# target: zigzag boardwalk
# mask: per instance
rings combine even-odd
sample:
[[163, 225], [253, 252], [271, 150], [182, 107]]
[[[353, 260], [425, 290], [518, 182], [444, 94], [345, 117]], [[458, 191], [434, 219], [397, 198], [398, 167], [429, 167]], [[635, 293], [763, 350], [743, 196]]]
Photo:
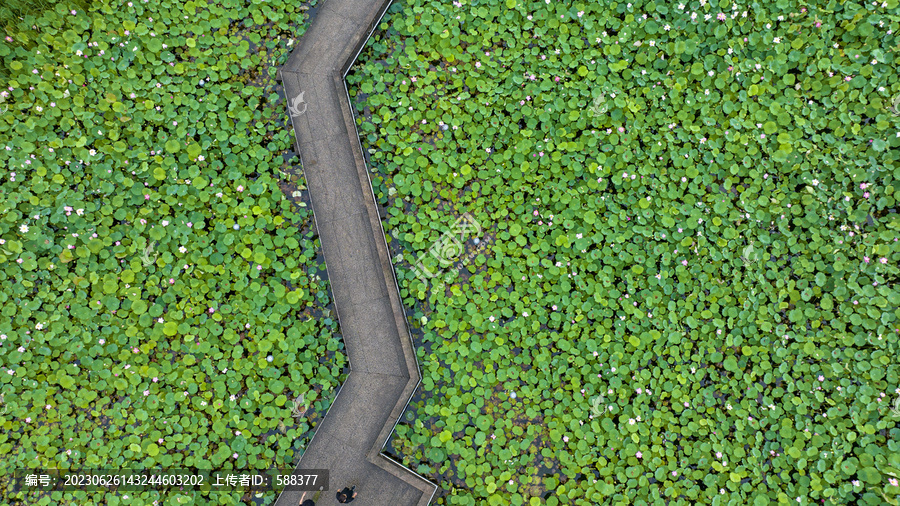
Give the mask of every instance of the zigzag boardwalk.
[[[329, 469], [331, 490], [322, 494], [318, 504], [333, 504], [336, 489], [355, 484], [358, 494], [354, 506], [427, 506], [438, 487], [380, 453], [421, 379], [367, 169], [365, 165], [343, 77], [389, 5], [391, 0], [327, 0], [279, 75], [292, 110], [291, 116], [329, 276], [351, 372], [301, 459], [297, 469]], [[276, 506], [297, 506], [302, 492], [282, 492]]]

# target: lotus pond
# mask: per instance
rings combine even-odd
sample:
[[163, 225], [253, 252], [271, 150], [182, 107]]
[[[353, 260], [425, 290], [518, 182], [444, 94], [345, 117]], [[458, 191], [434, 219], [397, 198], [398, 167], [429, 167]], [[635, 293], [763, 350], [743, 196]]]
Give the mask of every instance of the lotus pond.
[[158, 494], [53, 493], [42, 496], [11, 492], [9, 479], [16, 468], [130, 469], [143, 467], [241, 469], [293, 468], [319, 419], [345, 375], [346, 360], [330, 305], [328, 287], [301, 175], [291, 163], [291, 131], [272, 76], [306, 26], [308, 2], [182, 2], [137, 0], [130, 2], [93, 2], [88, 12], [63, 3], [6, 28], [0, 47], [4, 76], [0, 99], [0, 396], [0, 485], [3, 504], [232, 504], [275, 499], [219, 493], [209, 498], [194, 493]]
[[[411, 307], [425, 383], [390, 444], [405, 464], [442, 485], [435, 504], [897, 504], [900, 478], [900, 388], [897, 265], [900, 260], [896, 179], [900, 174], [899, 2], [644, 2], [403, 0], [391, 7], [348, 78], [362, 141], [370, 161], [404, 300]], [[453, 228], [465, 213], [480, 225], [479, 234], [457, 234]]]
[[[654, 3], [409, 1], [394, 4], [348, 79], [389, 237], [404, 301], [416, 310], [413, 322], [425, 383], [390, 444], [405, 464], [442, 485], [436, 504], [897, 504], [900, 467], [897, 264], [900, 254], [895, 188], [900, 140], [899, 2]], [[308, 209], [302, 203], [303, 180], [288, 163], [291, 134], [271, 76], [304, 28], [306, 3], [95, 2], [87, 12], [61, 4], [6, 30], [0, 49], [5, 77], [0, 96], [0, 367], [2, 477], [21, 467], [185, 466], [291, 467], [315, 422], [301, 413], [326, 410], [345, 364]], [[15, 504], [231, 504], [252, 498], [81, 494], [24, 498], [2, 482], [4, 502]], [[447, 239], [464, 212], [478, 223], [479, 233]]]

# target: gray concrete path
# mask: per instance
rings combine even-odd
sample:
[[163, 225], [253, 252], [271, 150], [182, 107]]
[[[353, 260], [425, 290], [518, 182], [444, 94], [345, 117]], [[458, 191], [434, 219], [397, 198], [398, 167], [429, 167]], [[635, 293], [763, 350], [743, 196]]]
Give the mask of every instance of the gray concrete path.
[[[351, 65], [390, 4], [390, 0], [326, 0], [278, 76], [284, 86], [311, 202], [351, 371], [296, 468], [330, 470], [330, 490], [321, 494], [316, 506], [337, 504], [334, 493], [342, 487], [356, 485], [355, 506], [425, 506], [432, 500], [438, 486], [380, 453], [422, 379], [414, 349], [358, 135], [344, 78]], [[282, 492], [276, 506], [297, 506], [302, 492]]]

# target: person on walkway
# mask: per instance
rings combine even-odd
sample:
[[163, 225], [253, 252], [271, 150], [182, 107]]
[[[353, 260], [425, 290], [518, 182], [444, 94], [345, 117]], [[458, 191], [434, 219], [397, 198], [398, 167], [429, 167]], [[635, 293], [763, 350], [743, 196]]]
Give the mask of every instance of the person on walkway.
[[358, 494], [354, 491], [355, 487], [354, 486], [350, 488], [345, 487], [345, 488], [337, 492], [336, 497], [339, 503], [348, 503], [352, 501]]
[[[305, 495], [306, 497], [307, 492], [305, 492], [301, 495], [300, 499], [299, 506], [316, 506], [314, 500], [312, 499], [307, 499], [304, 501]], [[317, 493], [315, 498], [317, 498], [318, 494]]]

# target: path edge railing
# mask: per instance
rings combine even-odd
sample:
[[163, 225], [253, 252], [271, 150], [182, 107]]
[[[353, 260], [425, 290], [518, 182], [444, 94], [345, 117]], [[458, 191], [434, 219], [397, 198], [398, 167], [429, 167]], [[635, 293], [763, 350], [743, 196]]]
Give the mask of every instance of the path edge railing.
[[[381, 246], [379, 254], [383, 264], [387, 265], [385, 276], [399, 337], [407, 342], [402, 344], [406, 366], [409, 376], [407, 384], [394, 407], [388, 420], [394, 422], [385, 425], [367, 455], [369, 461], [405, 481], [410, 477], [414, 476], [430, 484], [433, 488], [432, 494], [418, 506], [426, 506], [437, 491], [437, 485], [384, 453], [383, 451], [401, 418], [422, 382], [422, 373], [415, 354], [415, 345], [407, 323], [406, 314], [403, 308], [396, 273], [390, 258], [386, 238], [379, 215], [376, 209], [369, 209], [370, 220], [380, 233], [380, 240]], [[349, 135], [355, 135], [359, 144], [358, 132], [355, 126], [355, 120], [351, 110], [346, 82], [339, 75], [334, 75], [334, 80], [339, 92], [343, 92], [347, 98], [347, 102], [340, 104]], [[372, 196], [372, 203], [376, 202], [368, 168], [365, 164], [361, 144], [357, 159], [358, 170], [361, 184], [368, 186], [368, 191]], [[394, 466], [398, 466], [407, 471], [398, 473]], [[391, 280], [387, 279], [389, 273]]]
[[[408, 346], [404, 346], [410, 380], [392, 414], [393, 423], [385, 427], [367, 456], [369, 461], [404, 480], [413, 475], [432, 486], [432, 494], [421, 502], [419, 506], [427, 506], [437, 491], [438, 485], [382, 452], [385, 447], [416, 391], [422, 383], [422, 371], [416, 355], [415, 343], [409, 329], [406, 313], [403, 307], [399, 284], [388, 246], [385, 231], [379, 214], [369, 168], [365, 162], [365, 156], [360, 140], [346, 78], [360, 54], [392, 4], [394, 0], [383, 0], [380, 11], [364, 32], [365, 36], [358, 40], [355, 48], [351, 49], [350, 54], [333, 76], [340, 96], [342, 91], [346, 100], [340, 100], [349, 136], [356, 140], [360, 181], [365, 191], [366, 187], [374, 205], [375, 216], [370, 216], [380, 235], [380, 247], [379, 255], [387, 265], [392, 283], [386, 279], [392, 306], [396, 315], [402, 316], [397, 321], [400, 338], [404, 340]], [[398, 466], [409, 473], [398, 473], [392, 466]]]

